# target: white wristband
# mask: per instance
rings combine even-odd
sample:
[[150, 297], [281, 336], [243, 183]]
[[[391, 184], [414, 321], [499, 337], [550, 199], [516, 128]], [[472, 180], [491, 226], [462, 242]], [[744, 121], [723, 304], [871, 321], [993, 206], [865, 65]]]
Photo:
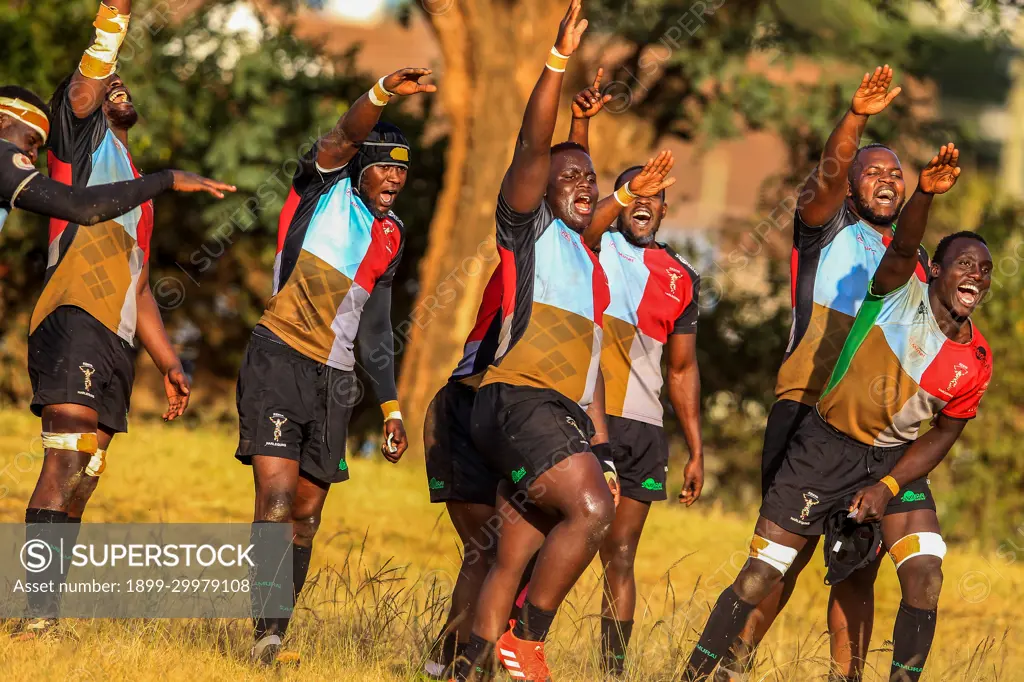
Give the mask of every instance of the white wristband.
[[394, 411], [387, 414], [384, 421], [386, 422], [394, 419], [401, 420], [403, 419], [402, 415], [400, 411]]

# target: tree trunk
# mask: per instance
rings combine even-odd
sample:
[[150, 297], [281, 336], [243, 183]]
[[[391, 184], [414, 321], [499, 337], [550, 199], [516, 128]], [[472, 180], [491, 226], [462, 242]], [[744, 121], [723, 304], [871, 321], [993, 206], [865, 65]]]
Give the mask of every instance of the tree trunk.
[[[473, 326], [484, 284], [496, 265], [494, 212], [501, 180], [509, 164], [528, 98], [539, 76], [567, 5], [563, 0], [424, 0], [422, 4], [437, 35], [445, 65], [439, 86], [449, 130], [446, 175], [430, 229], [429, 245], [420, 267], [420, 293], [407, 324], [409, 342], [404, 355], [399, 391], [413, 447], [420, 447], [422, 416], [434, 393], [444, 384], [460, 358], [466, 337]], [[594, 159], [600, 172], [623, 157], [623, 149], [646, 150], [650, 145], [632, 117], [603, 114], [595, 118], [591, 138], [594, 149], [608, 148]], [[569, 121], [568, 102], [583, 78], [592, 79], [581, 63], [570, 63], [563, 94], [564, 103], [553, 143], [566, 139]], [[624, 135], [633, 139], [624, 145]]]

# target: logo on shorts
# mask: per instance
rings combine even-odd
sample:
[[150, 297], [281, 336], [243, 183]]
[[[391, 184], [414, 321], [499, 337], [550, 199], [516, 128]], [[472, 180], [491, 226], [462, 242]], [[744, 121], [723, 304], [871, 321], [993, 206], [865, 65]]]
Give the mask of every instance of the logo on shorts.
[[907, 490], [901, 497], [901, 501], [905, 503], [920, 502], [926, 499], [926, 493], [915, 493], [911, 490]]
[[818, 496], [812, 492], [805, 492], [803, 495], [804, 505], [798, 519], [790, 517], [792, 520], [802, 525], [810, 525], [807, 519], [812, 507], [818, 504], [820, 500]]
[[520, 467], [519, 469], [512, 471], [510, 475], [513, 483], [518, 483], [525, 477], [526, 473], [525, 467]]
[[279, 442], [282, 436], [282, 426], [289, 420], [281, 414], [275, 412], [267, 418], [274, 424], [273, 441], [267, 441], [264, 445], [278, 447], [287, 447], [287, 444]]
[[82, 371], [84, 380], [83, 391], [77, 391], [81, 395], [85, 395], [89, 397], [94, 397], [94, 395], [90, 392], [92, 387], [92, 377], [95, 372], [94, 366], [89, 363], [84, 363], [78, 367]]
[[433, 477], [431, 477], [428, 483], [429, 490], [442, 490], [445, 486], [445, 482], [439, 480]]
[[584, 444], [587, 444], [587, 440], [586, 437], [575, 421], [571, 416], [567, 416], [566, 419], [567, 423], [571, 425], [578, 432], [580, 436], [583, 440]]
[[652, 491], [663, 491], [663, 484], [659, 482], [652, 478], [648, 478], [642, 482], [641, 485], [644, 489]]
[[347, 471], [348, 467], [346, 460], [342, 459], [339, 464], [338, 469], [340, 471]]

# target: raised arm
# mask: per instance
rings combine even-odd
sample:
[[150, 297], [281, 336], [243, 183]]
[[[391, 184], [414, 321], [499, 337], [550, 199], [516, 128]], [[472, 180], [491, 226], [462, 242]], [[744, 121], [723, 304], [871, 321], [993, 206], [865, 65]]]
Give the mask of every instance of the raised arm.
[[942, 147], [921, 172], [917, 188], [899, 216], [898, 227], [892, 240], [882, 258], [872, 280], [871, 293], [878, 296], [883, 296], [903, 286], [912, 276], [919, 263], [919, 249], [926, 229], [929, 212], [933, 195], [947, 192], [956, 182], [961, 170], [958, 164], [959, 152], [951, 142]]
[[169, 189], [184, 192], [204, 191], [218, 198], [223, 198], [223, 192], [235, 192], [235, 187], [183, 171], [168, 170], [127, 181], [87, 187], [73, 187], [50, 179], [40, 174], [30, 179], [13, 200], [14, 207], [50, 217], [82, 225], [92, 225], [121, 216]]
[[649, 159], [640, 172], [612, 194], [599, 201], [591, 221], [581, 237], [588, 247], [595, 251], [599, 250], [602, 236], [613, 226], [617, 217], [631, 205], [633, 199], [638, 196], [652, 197], [658, 194], [674, 184], [676, 179], [667, 177], [674, 165], [674, 157], [670, 151], [664, 149], [656, 157]]
[[94, 25], [96, 30], [93, 42], [83, 55], [78, 68], [72, 77], [68, 93], [73, 112], [79, 118], [86, 118], [93, 114], [102, 104], [106, 93], [107, 80], [116, 70], [118, 53], [127, 33], [132, 4], [131, 0], [106, 0], [100, 6]]
[[[704, 466], [700, 418], [701, 398], [701, 385], [696, 350], [696, 333], [675, 333], [669, 336], [667, 346], [667, 387], [669, 400], [681, 425], [690, 455], [684, 471], [684, 482], [678, 500], [690, 507], [699, 497], [703, 486]], [[696, 324], [694, 311], [693, 329]]]
[[421, 93], [436, 93], [436, 85], [419, 83], [420, 79], [433, 73], [430, 69], [407, 68], [402, 69], [382, 78], [366, 93], [359, 98], [338, 121], [334, 128], [318, 141], [317, 163], [323, 170], [335, 170], [341, 168], [353, 158], [378, 121], [385, 105], [395, 96], [405, 96]]
[[802, 221], [809, 226], [822, 226], [837, 214], [846, 198], [848, 187], [848, 173], [856, 157], [860, 139], [869, 116], [881, 112], [901, 91], [900, 86], [889, 91], [893, 75], [892, 69], [886, 64], [865, 75], [851, 102], [850, 108], [830, 135], [818, 164], [809, 176], [800, 193], [797, 210]]
[[573, 0], [560, 24], [557, 39], [543, 71], [532, 92], [525, 111], [522, 126], [517, 140], [512, 162], [504, 177], [500, 192], [511, 209], [519, 213], [530, 213], [540, 206], [547, 185], [550, 162], [550, 150], [557, 116], [564, 69], [569, 57], [574, 53], [587, 26], [587, 20], [578, 20], [581, 9], [581, 0]]
[[577, 93], [572, 101], [571, 110], [572, 115], [570, 130], [569, 141], [579, 144], [589, 153], [589, 125], [590, 119], [602, 110], [605, 103], [611, 100], [611, 94], [601, 96], [600, 85], [603, 74], [603, 68], [599, 68], [593, 84]]

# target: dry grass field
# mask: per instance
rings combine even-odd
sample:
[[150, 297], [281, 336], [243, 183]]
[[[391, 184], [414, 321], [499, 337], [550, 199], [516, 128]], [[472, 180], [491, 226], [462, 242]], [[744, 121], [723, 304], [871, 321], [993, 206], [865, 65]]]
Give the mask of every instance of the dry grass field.
[[[427, 642], [443, 619], [460, 552], [453, 531], [441, 507], [428, 505], [421, 460], [414, 457], [395, 467], [380, 459], [351, 461], [352, 480], [333, 490], [315, 547], [311, 576], [291, 635], [304, 660], [298, 671], [258, 671], [247, 665], [247, 623], [239, 620], [66, 621], [67, 635], [59, 640], [21, 644], [0, 636], [0, 676], [5, 680], [89, 682], [103, 680], [176, 681], [227, 680], [415, 680]], [[653, 510], [636, 568], [641, 598], [637, 614], [630, 680], [675, 680], [712, 604], [742, 564], [754, 514], [729, 515], [706, 505], [689, 510], [661, 503]], [[130, 435], [115, 439], [103, 479], [85, 520], [93, 522], [246, 522], [251, 518], [252, 474], [232, 458], [236, 436], [230, 428], [189, 430], [183, 426], [136, 422]], [[1024, 592], [1024, 571], [1009, 558], [953, 546], [947, 556], [938, 630], [925, 678], [929, 681], [1024, 681], [1024, 627], [1015, 598]], [[761, 650], [754, 680], [778, 682], [824, 679], [828, 654], [822, 562], [816, 560], [805, 574], [793, 600]], [[558, 682], [601, 679], [597, 665], [598, 572], [595, 565], [575, 589], [556, 621], [548, 653]], [[0, 501], [1, 522], [20, 522], [41, 462], [30, 455], [39, 424], [26, 412], [0, 412], [0, 484], [8, 489]], [[870, 669], [886, 672], [890, 661], [887, 642], [900, 596], [891, 563], [885, 562], [877, 588], [877, 618]], [[868, 680], [885, 679], [872, 671]]]

